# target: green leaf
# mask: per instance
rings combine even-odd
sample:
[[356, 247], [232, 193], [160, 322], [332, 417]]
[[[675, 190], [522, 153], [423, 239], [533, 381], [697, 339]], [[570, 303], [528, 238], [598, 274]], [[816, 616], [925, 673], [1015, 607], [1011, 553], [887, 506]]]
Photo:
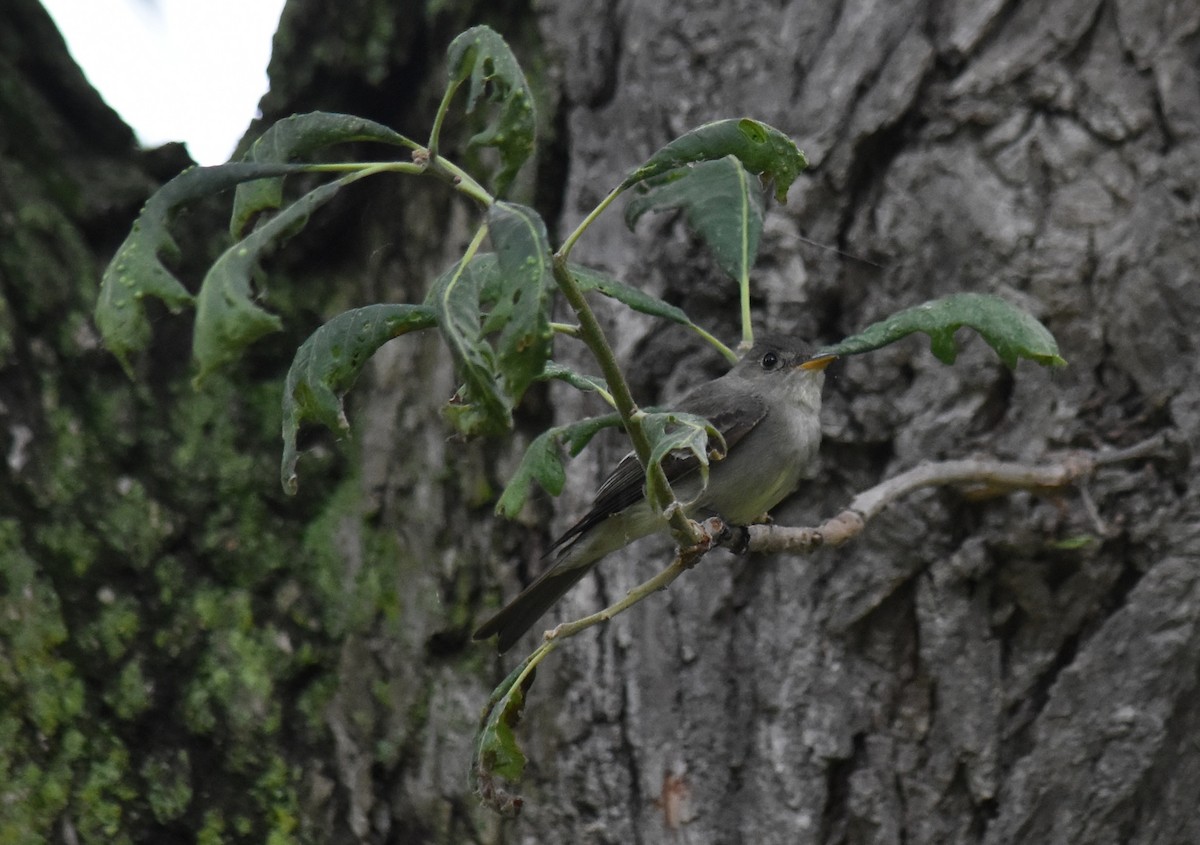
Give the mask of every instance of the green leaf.
[[498, 515], [513, 519], [520, 513], [535, 481], [549, 494], [556, 496], [562, 492], [565, 480], [565, 470], [561, 453], [563, 445], [567, 445], [571, 456], [576, 456], [601, 429], [621, 425], [620, 416], [615, 413], [586, 419], [549, 429], [533, 440], [527, 448], [521, 462], [497, 503], [495, 511]]
[[677, 208], [682, 209], [690, 226], [701, 236], [713, 251], [722, 270], [734, 279], [747, 278], [756, 259], [763, 222], [764, 196], [760, 185], [752, 179], [737, 157], [730, 155], [719, 159], [700, 162], [673, 170], [638, 185], [640, 194], [627, 205], [625, 219], [631, 230], [646, 212]]
[[960, 327], [967, 326], [977, 331], [1009, 367], [1015, 367], [1019, 358], [1024, 357], [1048, 366], [1065, 366], [1054, 337], [1037, 319], [996, 296], [971, 293], [962, 293], [931, 301], [900, 312], [837, 344], [819, 349], [813, 358], [859, 354], [879, 348], [917, 331], [929, 334], [933, 354], [944, 363], [952, 364], [958, 355], [954, 335]]
[[555, 362], [548, 361], [539, 376], [539, 380], [558, 379], [568, 384], [583, 392], [597, 392], [608, 393], [607, 383], [600, 377], [579, 373]]
[[525, 670], [535, 655], [531, 655], [515, 668], [490, 695], [475, 736], [472, 766], [476, 790], [486, 803], [503, 811], [515, 812], [520, 806], [521, 800], [509, 795], [496, 784], [497, 779], [502, 778], [510, 782], [518, 782], [523, 772], [527, 760], [517, 743], [514, 732], [520, 721], [527, 693], [533, 681], [535, 672]]
[[253, 302], [252, 277], [260, 271], [259, 263], [290, 237], [303, 229], [314, 210], [330, 200], [340, 189], [346, 180], [338, 180], [320, 186], [296, 201], [240, 242], [227, 249], [212, 266], [204, 279], [196, 301], [197, 309], [193, 343], [193, 355], [199, 366], [198, 382], [216, 368], [236, 358], [246, 346], [266, 334], [283, 328], [279, 317], [264, 310]]
[[349, 423], [344, 414], [343, 397], [353, 385], [366, 361], [387, 341], [403, 334], [436, 326], [435, 310], [425, 305], [403, 304], [376, 304], [344, 312], [321, 326], [299, 347], [287, 375], [282, 405], [284, 447], [281, 468], [281, 478], [284, 489], [293, 495], [298, 487], [295, 467], [298, 456], [296, 439], [301, 423], [313, 420], [339, 433], [349, 432]]
[[453, 40], [447, 52], [450, 85], [455, 87], [470, 79], [466, 111], [473, 114], [482, 101], [488, 101], [497, 105], [497, 113], [487, 125], [470, 139], [469, 147], [491, 147], [497, 150], [502, 166], [495, 179], [495, 193], [503, 193], [534, 149], [536, 117], [533, 96], [518, 62], [504, 39], [490, 27], [480, 25], [465, 31]]
[[1082, 534], [1053, 541], [1048, 545], [1056, 550], [1071, 551], [1082, 549], [1098, 544], [1102, 541], [1096, 535]]
[[[286, 118], [275, 123], [258, 138], [242, 158], [248, 162], [288, 162], [306, 158], [319, 149], [339, 143], [369, 141], [417, 149], [417, 144], [386, 126], [357, 116], [325, 112], [312, 112]], [[231, 216], [230, 233], [236, 239], [241, 238], [253, 217], [261, 211], [278, 209], [283, 203], [283, 177], [251, 181], [238, 187]]]
[[769, 125], [748, 118], [723, 120], [703, 125], [679, 137], [662, 148], [641, 166], [630, 173], [619, 187], [626, 189], [644, 181], [655, 178], [685, 165], [703, 161], [720, 159], [728, 155], [736, 156], [749, 172], [762, 175], [774, 182], [776, 200], [784, 203], [789, 188], [808, 163], [803, 154], [789, 137]]
[[578, 264], [570, 263], [567, 267], [583, 291], [594, 291], [620, 302], [633, 310], [652, 316], [659, 317], [678, 324], [691, 327], [695, 325], [682, 309], [640, 289], [625, 283], [599, 271]]
[[698, 461], [703, 485], [707, 484], [709, 464], [710, 438], [721, 453], [727, 449], [721, 433], [705, 418], [694, 414], [679, 412], [648, 412], [643, 421], [643, 427], [650, 442], [652, 463], [660, 463], [673, 452], [690, 452]]
[[545, 225], [537, 213], [523, 206], [504, 202], [494, 202], [488, 210], [489, 234], [495, 247], [500, 283], [487, 291], [493, 306], [489, 322], [501, 321], [499, 337], [496, 342], [499, 370], [505, 382], [505, 389], [513, 404], [518, 403], [528, 386], [542, 371], [551, 354], [553, 333], [550, 323], [550, 293], [554, 284], [551, 269], [551, 258]]
[[451, 351], [464, 384], [445, 410], [448, 420], [464, 434], [498, 433], [511, 428], [513, 406], [506, 392], [501, 389], [501, 377], [495, 352], [484, 336], [482, 298], [485, 289], [492, 292], [499, 283], [496, 256], [477, 256], [472, 260], [459, 262], [434, 282], [425, 303], [434, 309], [438, 327]]
[[164, 262], [178, 260], [179, 249], [169, 230], [172, 215], [179, 206], [204, 196], [228, 189], [241, 182], [266, 176], [276, 176], [302, 169], [302, 165], [234, 163], [210, 167], [190, 168], [163, 185], [147, 202], [104, 273], [95, 312], [96, 323], [107, 347], [120, 361], [127, 372], [131, 372], [129, 356], [145, 348], [150, 339], [151, 330], [141, 301], [147, 297], [157, 297], [174, 313], [193, 302], [192, 296]]

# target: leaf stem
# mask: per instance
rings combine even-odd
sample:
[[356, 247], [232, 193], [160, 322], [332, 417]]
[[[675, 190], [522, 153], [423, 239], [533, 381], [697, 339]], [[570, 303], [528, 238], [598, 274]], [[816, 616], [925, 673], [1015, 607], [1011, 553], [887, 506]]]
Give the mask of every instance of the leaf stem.
[[464, 170], [445, 158], [435, 157], [432, 151], [426, 166], [429, 174], [442, 179], [452, 185], [455, 189], [473, 199], [486, 208], [494, 203], [494, 197]]
[[436, 112], [427, 147], [431, 163], [438, 158], [438, 147], [440, 139], [440, 133], [451, 101], [459, 86], [463, 80], [451, 80], [446, 89]]
[[308, 172], [323, 172], [334, 173], [368, 171], [372, 173], [379, 172], [397, 172], [418, 175], [427, 170], [424, 166], [413, 162], [403, 161], [380, 161], [376, 162], [342, 162], [304, 165], [304, 170]]
[[624, 189], [621, 185], [611, 191], [579, 224], [563, 243], [558, 252], [565, 262], [575, 244], [585, 231], [616, 199]]
[[689, 327], [701, 337], [718, 350], [726, 359], [729, 363], [734, 364], [738, 363], [739, 358], [738, 354], [717, 338], [706, 330], [699, 326], [693, 323], [689, 323]]
[[579, 339], [581, 336], [580, 328], [578, 325], [558, 322], [551, 322], [550, 326], [553, 331], [568, 337]]
[[645, 470], [647, 478], [647, 497], [654, 509], [667, 514], [674, 538], [681, 545], [691, 545], [699, 541], [698, 527], [686, 515], [681, 507], [672, 507], [676, 502], [675, 496], [660, 464], [651, 460], [652, 448], [643, 424], [644, 414], [636, 404], [610, 345], [582, 290], [568, 269], [565, 252], [561, 249], [553, 257], [553, 273], [556, 281], [579, 320], [581, 337], [588, 346], [599, 366], [612, 395], [614, 407], [620, 415], [639, 461]]

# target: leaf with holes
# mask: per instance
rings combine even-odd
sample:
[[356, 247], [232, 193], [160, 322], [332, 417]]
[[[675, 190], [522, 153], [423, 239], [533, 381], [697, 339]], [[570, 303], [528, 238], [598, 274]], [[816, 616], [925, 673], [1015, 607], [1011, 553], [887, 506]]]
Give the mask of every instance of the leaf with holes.
[[286, 240], [304, 228], [314, 210], [333, 198], [347, 178], [319, 186], [295, 202], [248, 236], [225, 251], [212, 266], [204, 279], [196, 301], [197, 310], [193, 342], [193, 356], [199, 365], [198, 382], [215, 369], [239, 356], [245, 347], [265, 334], [282, 329], [282, 324], [278, 316], [267, 312], [253, 301], [252, 277], [260, 271], [260, 261], [271, 254]]
[[307, 421], [319, 423], [338, 433], [350, 431], [343, 407], [343, 397], [353, 385], [367, 360], [387, 341], [407, 333], [436, 326], [435, 310], [425, 305], [401, 304], [377, 304], [343, 312], [320, 327], [299, 347], [287, 375], [282, 403], [282, 433], [284, 445], [280, 477], [284, 488], [290, 495], [296, 492], [297, 435], [302, 424]]
[[[417, 144], [386, 126], [357, 116], [325, 112], [312, 112], [286, 118], [275, 123], [258, 138], [242, 158], [248, 162], [290, 162], [309, 157], [317, 150], [340, 143], [369, 141], [417, 149]], [[239, 185], [235, 197], [230, 223], [230, 233], [236, 240], [242, 237], [252, 219], [261, 211], [278, 209], [283, 204], [283, 177], [256, 180]]]
[[515, 668], [490, 695], [473, 741], [472, 772], [476, 791], [484, 802], [506, 815], [513, 815], [521, 808], [521, 799], [508, 793], [497, 782], [502, 779], [511, 783], [519, 782], [524, 770], [526, 758], [517, 743], [514, 731], [519, 724], [528, 691], [533, 682], [535, 673], [526, 669], [533, 658], [532, 654]]
[[1060, 356], [1057, 342], [1047, 328], [1031, 315], [996, 296], [971, 293], [962, 293], [931, 301], [900, 312], [835, 345], [824, 347], [814, 354], [814, 358], [854, 355], [880, 348], [918, 331], [929, 334], [932, 352], [942, 363], [953, 364], [958, 354], [954, 333], [963, 326], [974, 329], [996, 352], [1007, 366], [1015, 367], [1019, 358], [1026, 358], [1047, 366], [1066, 366], [1066, 361]]
[[147, 202], [104, 273], [95, 312], [95, 320], [106, 346], [120, 361], [127, 372], [131, 373], [130, 355], [145, 348], [150, 339], [151, 329], [144, 312], [143, 300], [149, 297], [161, 299], [173, 313], [194, 302], [192, 295], [165, 264], [178, 259], [178, 247], [169, 229], [172, 216], [179, 207], [204, 196], [226, 190], [248, 180], [303, 170], [303, 165], [234, 163], [211, 167], [196, 167], [185, 171], [161, 187]]
[[731, 155], [736, 156], [750, 173], [761, 175], [774, 183], [776, 200], [784, 203], [789, 188], [808, 163], [803, 154], [789, 137], [767, 124], [747, 118], [722, 120], [704, 125], [681, 136], [663, 147], [642, 165], [630, 173], [620, 186], [625, 189], [686, 165], [702, 161], [715, 160]]
[[722, 270], [736, 280], [747, 278], [756, 259], [763, 224], [764, 193], [759, 183], [750, 176], [737, 157], [730, 155], [717, 160], [705, 161], [675, 169], [637, 185], [638, 195], [627, 205], [625, 219], [631, 230], [646, 212], [677, 208], [682, 209], [690, 227], [700, 235], [712, 250]]
[[533, 483], [537, 482], [549, 495], [558, 496], [562, 491], [565, 480], [565, 471], [561, 451], [565, 444], [571, 456], [576, 456], [601, 429], [621, 425], [619, 414], [608, 414], [549, 429], [534, 439], [527, 448], [521, 462], [498, 500], [495, 511], [499, 515], [514, 519], [524, 506]]
[[504, 380], [506, 392], [514, 405], [518, 403], [530, 383], [540, 375], [551, 354], [553, 333], [550, 323], [550, 294], [553, 289], [550, 252], [545, 225], [539, 215], [531, 209], [511, 203], [494, 202], [488, 211], [489, 234], [496, 250], [498, 284], [489, 288], [488, 294], [492, 301], [491, 319], [501, 322], [496, 346], [499, 371]]
[[504, 390], [497, 357], [484, 332], [483, 296], [486, 291], [490, 297], [499, 281], [495, 256], [476, 256], [475, 260], [458, 263], [434, 282], [425, 301], [436, 313], [438, 327], [455, 360], [458, 372], [464, 383], [444, 410], [448, 420], [463, 434], [499, 433], [511, 429], [513, 404]]
[[480, 25], [465, 31], [453, 40], [447, 51], [449, 82], [453, 89], [469, 79], [466, 112], [478, 116], [477, 109], [484, 100], [497, 105], [496, 115], [469, 141], [469, 147], [492, 147], [498, 152], [501, 166], [495, 178], [495, 193], [502, 194], [534, 150], [536, 118], [533, 96], [520, 66], [508, 45], [501, 36], [489, 27]]

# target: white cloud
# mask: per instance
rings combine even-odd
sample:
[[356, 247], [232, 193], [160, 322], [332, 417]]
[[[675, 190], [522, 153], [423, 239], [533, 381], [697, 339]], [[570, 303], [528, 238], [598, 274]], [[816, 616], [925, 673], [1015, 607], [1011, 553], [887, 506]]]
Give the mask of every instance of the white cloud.
[[258, 101], [267, 89], [266, 66], [284, 0], [42, 0], [66, 39], [72, 55], [101, 95], [135, 130], [143, 146], [155, 146], [170, 141], [185, 141], [194, 159], [205, 165], [227, 161], [235, 144], [257, 113]]

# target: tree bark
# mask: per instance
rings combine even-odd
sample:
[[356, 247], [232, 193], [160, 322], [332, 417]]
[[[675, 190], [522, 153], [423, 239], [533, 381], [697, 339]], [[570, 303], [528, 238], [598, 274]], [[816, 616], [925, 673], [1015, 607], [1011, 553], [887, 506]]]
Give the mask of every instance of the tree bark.
[[[532, 395], [514, 443], [452, 442], [437, 413], [456, 385], [447, 354], [431, 335], [386, 345], [351, 396], [352, 443], [320, 446], [301, 461], [299, 499], [277, 492], [278, 394], [293, 349], [313, 327], [344, 308], [376, 301], [416, 301], [466, 243], [475, 213], [440, 190], [411, 180], [358, 185], [317, 218], [272, 267], [268, 299], [289, 328], [199, 395], [186, 384], [188, 317], [158, 316], [155, 349], [127, 382], [86, 324], [98, 274], [146, 194], [181, 165], [170, 149], [146, 154], [82, 82], [35, 3], [16, 0], [0, 33], [0, 216], [5, 218], [0, 416], [9, 439], [2, 496], [0, 644], [13, 670], [0, 669], [0, 828], [37, 840], [186, 841], [202, 832], [232, 841], [413, 842], [1178, 843], [1200, 841], [1197, 652], [1200, 647], [1200, 505], [1191, 461], [1200, 430], [1200, 391], [1194, 383], [1200, 247], [1200, 11], [1192, 4], [1044, 0], [1040, 2], [681, 2], [448, 4], [421, 14], [381, 0], [340, 5], [291, 0], [281, 22], [262, 123], [316, 108], [364, 114], [420, 139], [444, 87], [443, 47], [466, 25], [487, 21], [510, 40], [539, 93], [544, 144], [522, 192], [564, 234], [629, 170], [674, 136], [708, 120], [747, 114], [795, 136], [814, 165], [769, 215], [755, 278], [757, 327], [833, 342], [900, 308], [957, 291], [997, 292], [1036, 314], [1057, 335], [1068, 369], [1007, 368], [975, 337], [948, 368], [914, 339], [830, 367], [820, 473], [773, 514], [779, 524], [812, 525], [837, 512], [858, 491], [925, 460], [983, 455], [1033, 463], [1058, 450], [1128, 445], [1163, 431], [1176, 446], [1047, 498], [1021, 493], [977, 501], [950, 489], [920, 493], [888, 510], [854, 543], [806, 558], [711, 555], [664, 593], [560, 648], [538, 672], [518, 735], [529, 756], [522, 816], [504, 822], [478, 806], [467, 785], [471, 733], [488, 692], [517, 661], [469, 640], [473, 624], [537, 573], [541, 551], [578, 514], [624, 444], [602, 441], [574, 462], [564, 496], [535, 502], [519, 524], [497, 521], [490, 508], [530, 435], [595, 409], [565, 387]], [[737, 292], [677, 219], [657, 215], [631, 233], [610, 213], [573, 254], [670, 300], [727, 341], [738, 336]], [[602, 314], [644, 404], [670, 399], [723, 364], [684, 333], [609, 307]], [[606, 560], [546, 620], [547, 626], [606, 605], [668, 562], [668, 541], [650, 539]], [[189, 213], [183, 244], [194, 279], [224, 227], [217, 203]]]

